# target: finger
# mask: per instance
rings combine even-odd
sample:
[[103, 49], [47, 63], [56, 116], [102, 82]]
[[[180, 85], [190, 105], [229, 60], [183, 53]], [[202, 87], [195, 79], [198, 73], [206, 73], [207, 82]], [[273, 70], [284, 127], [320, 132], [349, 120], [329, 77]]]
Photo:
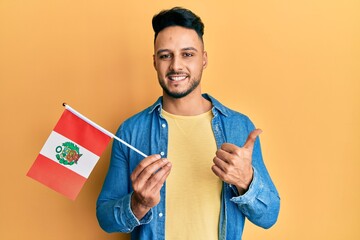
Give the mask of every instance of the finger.
[[262, 131], [261, 129], [256, 129], [252, 131], [249, 135], [243, 147], [245, 148], [249, 148], [252, 149], [254, 145], [256, 139], [258, 135], [259, 135], [263, 132]]
[[221, 145], [221, 149], [229, 153], [233, 153], [237, 150], [238, 146], [235, 145], [230, 143], [225, 143]]
[[155, 192], [159, 192], [165, 182], [171, 171], [172, 164], [169, 162], [160, 170], [152, 177], [153, 179], [156, 175], [156, 182], [155, 180], [152, 184], [152, 190]]
[[229, 158], [233, 157], [234, 154], [240, 157], [242, 156], [242, 148], [230, 143], [224, 143], [223, 145], [222, 143], [221, 149], [226, 152], [230, 154], [227, 158]]
[[142, 179], [141, 180], [146, 182], [147, 181], [161, 170], [168, 162], [168, 160], [166, 159], [160, 159], [150, 164], [150, 165], [143, 169], [143, 171], [138, 175], [138, 179]]
[[223, 148], [222, 150], [223, 145], [220, 150], [219, 148], [216, 152], [216, 157], [225, 162], [230, 163], [233, 157], [232, 153], [231, 153], [228, 151], [223, 150]]
[[221, 180], [225, 181], [225, 180], [224, 178], [225, 174], [218, 166], [214, 165], [212, 166], [212, 170], [216, 176], [218, 176]]
[[132, 174], [130, 175], [136, 179], [138, 176], [143, 170], [146, 167], [150, 164], [160, 159], [161, 157], [160, 155], [156, 154], [152, 155], [151, 155], [143, 159], [134, 170]]
[[[141, 204], [142, 205], [151, 207], [157, 204], [160, 196], [160, 191], [161, 187], [169, 174], [171, 169], [171, 164], [169, 161], [167, 164], [155, 173], [149, 179], [144, 182], [141, 178], [141, 173], [138, 180], [137, 178], [135, 182], [133, 182], [134, 195], [134, 201]], [[158, 184], [159, 188], [155, 188]]]
[[[138, 178], [141, 173], [143, 173], [144, 170], [153, 164], [157, 162], [158, 162], [158, 164], [162, 162], [160, 160], [161, 158], [159, 154], [153, 154], [155, 155], [148, 156], [148, 157], [143, 159], [136, 167], [133, 172], [132, 171], [131, 177], [133, 181]], [[159, 169], [161, 167], [160, 165]], [[149, 168], [148, 171], [150, 170]]]
[[221, 169], [221, 170], [225, 172], [226, 170], [229, 165], [228, 163], [217, 157], [214, 157], [213, 161], [215, 165], [216, 166]]
[[157, 177], [162, 175], [163, 170], [162, 169], [165, 165], [169, 163], [167, 159], [161, 159], [144, 168], [142, 172], [140, 173], [136, 179], [135, 179], [131, 176], [133, 186], [134, 190], [137, 189], [135, 190], [144, 189], [142, 188], [150, 189], [153, 187], [152, 184], [156, 178], [152, 178], [155, 176]]

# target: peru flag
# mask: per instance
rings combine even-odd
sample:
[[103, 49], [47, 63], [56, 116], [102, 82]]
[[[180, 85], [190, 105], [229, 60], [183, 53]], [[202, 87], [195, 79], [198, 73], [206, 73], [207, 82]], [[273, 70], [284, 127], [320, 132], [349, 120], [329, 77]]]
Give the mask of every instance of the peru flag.
[[30, 177], [73, 200], [76, 198], [81, 189], [97, 162], [102, 153], [113, 136], [108, 132], [100, 128], [95, 124], [90, 123], [80, 116], [66, 108], [60, 119], [53, 130], [32, 166], [26, 175]]

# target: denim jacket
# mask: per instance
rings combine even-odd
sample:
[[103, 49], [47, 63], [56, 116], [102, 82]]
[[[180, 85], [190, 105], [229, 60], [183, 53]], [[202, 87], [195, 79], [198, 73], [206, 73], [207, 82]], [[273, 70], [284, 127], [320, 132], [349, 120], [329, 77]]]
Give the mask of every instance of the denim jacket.
[[[102, 189], [98, 199], [96, 213], [100, 225], [106, 232], [131, 232], [131, 239], [152, 239], [161, 240], [165, 239], [165, 215], [166, 182], [160, 192], [161, 198], [160, 203], [154, 207], [140, 220], [135, 217], [130, 206], [130, 199], [133, 192], [130, 175], [143, 158], [142, 156], [118, 142], [114, 141], [109, 169]], [[252, 162], [254, 171], [253, 179], [246, 193], [239, 196], [236, 187], [223, 182], [221, 197], [221, 205], [219, 223], [219, 240], [230, 240], [241, 239], [245, 221], [245, 217], [253, 223], [264, 228], [269, 228], [277, 221], [280, 205], [280, 198], [264, 164], [261, 152], [259, 139], [257, 139], [254, 146]], [[166, 120], [161, 116], [162, 98], [160, 97], [153, 105], [125, 121], [115, 135], [149, 155], [158, 153], [163, 157], [167, 157], [168, 141], [168, 130]], [[249, 134], [255, 128], [247, 116], [229, 109], [207, 94], [202, 96], [212, 102], [213, 111], [212, 127], [218, 149], [225, 142], [234, 144], [238, 146], [243, 146]]]

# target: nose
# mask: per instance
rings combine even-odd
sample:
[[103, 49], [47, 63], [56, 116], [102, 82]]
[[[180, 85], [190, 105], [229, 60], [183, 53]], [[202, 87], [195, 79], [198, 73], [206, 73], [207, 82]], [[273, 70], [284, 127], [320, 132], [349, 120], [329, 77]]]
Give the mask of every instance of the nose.
[[183, 63], [181, 57], [177, 56], [174, 56], [171, 61], [170, 69], [175, 71], [179, 71], [183, 70]]

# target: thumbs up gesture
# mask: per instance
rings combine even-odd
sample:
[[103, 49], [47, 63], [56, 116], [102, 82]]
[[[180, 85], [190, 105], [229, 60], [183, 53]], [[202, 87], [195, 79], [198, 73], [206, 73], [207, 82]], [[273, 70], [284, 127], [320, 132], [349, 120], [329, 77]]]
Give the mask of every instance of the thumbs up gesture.
[[249, 135], [243, 147], [239, 147], [233, 144], [228, 143], [224, 143], [221, 148], [217, 150], [216, 155], [213, 160], [214, 164], [212, 167], [212, 171], [223, 181], [229, 184], [236, 186], [238, 191], [240, 195], [243, 195], [248, 189], [253, 177], [252, 158], [252, 154], [255, 141], [258, 135], [262, 133], [262, 129], [254, 129]]

